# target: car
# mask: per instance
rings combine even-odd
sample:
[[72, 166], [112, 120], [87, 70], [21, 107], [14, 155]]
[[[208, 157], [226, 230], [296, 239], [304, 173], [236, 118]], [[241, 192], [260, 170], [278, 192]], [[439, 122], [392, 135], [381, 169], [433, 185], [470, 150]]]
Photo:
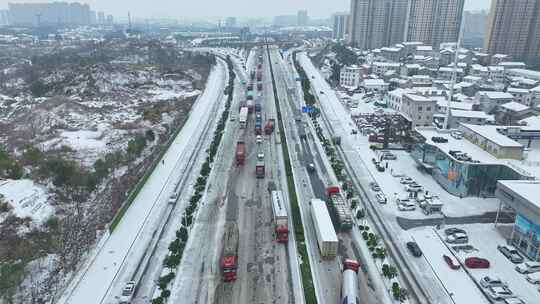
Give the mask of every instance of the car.
[[423, 191], [423, 187], [421, 185], [414, 183], [413, 183], [405, 186], [405, 191], [410, 192], [419, 192]]
[[525, 262], [525, 263], [518, 265], [515, 268], [516, 271], [522, 274], [528, 274], [535, 273], [540, 271], [540, 262]]
[[230, 121], [232, 122], [236, 120], [236, 116], [235, 115], [231, 115], [230, 117]]
[[504, 245], [498, 245], [497, 247], [500, 252], [508, 259], [513, 263], [516, 264], [522, 263], [524, 260], [522, 256], [514, 249], [508, 246]]
[[466, 231], [462, 229], [458, 228], [448, 228], [444, 230], [445, 235], [451, 235], [457, 233], [461, 233], [466, 234]]
[[403, 184], [409, 184], [414, 183], [414, 180], [412, 178], [408, 177], [403, 177], [400, 179], [400, 183]]
[[371, 190], [377, 192], [381, 190], [379, 185], [375, 182], [371, 182], [370, 185]]
[[383, 194], [379, 192], [379, 193], [376, 194], [376, 198], [378, 202], [378, 203], [382, 204], [386, 204], [387, 203], [387, 199], [384, 194]]
[[452, 133], [451, 131], [451, 136], [456, 139], [459, 140], [461, 140], [463, 137], [463, 135], [461, 131], [453, 131]]
[[447, 255], [443, 255], [443, 258], [449, 267], [454, 270], [460, 269], [460, 264], [454, 261], [454, 259]]
[[404, 174], [397, 171], [392, 171], [391, 174], [393, 177], [397, 177], [401, 178], [406, 176]]
[[316, 167], [315, 167], [314, 163], [310, 163], [306, 166], [307, 168], [307, 170], [311, 173], [316, 171]]
[[378, 172], [385, 172], [385, 167], [380, 165], [377, 165], [377, 168]]
[[320, 91], [320, 94], [324, 94], [324, 91]]
[[487, 288], [497, 286], [507, 286], [507, 284], [497, 277], [483, 276], [479, 281], [479, 283], [482, 287]]
[[257, 135], [256, 138], [256, 142], [257, 144], [261, 144], [263, 141], [263, 139], [261, 135]]
[[382, 159], [387, 160], [396, 160], [397, 158], [398, 157], [394, 154], [390, 152], [389, 152], [382, 154]]
[[399, 204], [401, 205], [398, 205], [398, 210], [401, 211], [412, 211], [416, 210], [416, 206], [403, 205]]
[[487, 296], [496, 301], [504, 300], [502, 299], [510, 298], [514, 297], [514, 295], [510, 289], [506, 286], [492, 286], [486, 289]]
[[540, 284], [540, 272], [536, 272], [536, 273], [527, 274], [526, 276], [526, 280], [532, 284]]
[[399, 197], [396, 199], [396, 204], [402, 204], [400, 203], [407, 204], [411, 204], [411, 201], [408, 195], [403, 195], [405, 196]]
[[506, 304], [527, 304], [522, 300], [518, 298], [514, 297], [512, 298], [508, 298], [504, 299], [503, 303]]
[[417, 243], [410, 241], [412, 242], [407, 242], [406, 245], [408, 249], [414, 257], [420, 257], [422, 256], [422, 252]]
[[489, 260], [483, 258], [475, 257], [469, 257], [465, 259], [465, 265], [469, 268], [473, 269], [488, 268], [490, 267], [490, 263]]
[[134, 281], [130, 281], [126, 283], [126, 284], [122, 290], [122, 291], [119, 302], [121, 304], [128, 304], [130, 303], [132, 299], [135, 286], [135, 282]]
[[351, 134], [355, 135], [359, 133], [358, 132], [356, 129], [353, 129], [351, 132]]
[[257, 159], [262, 161], [263, 159], [264, 161], [264, 156], [265, 156], [264, 152], [258, 152], [257, 155]]
[[456, 233], [449, 235], [446, 237], [446, 241], [447, 243], [456, 244], [461, 244], [466, 243], [468, 242], [468, 238], [467, 234], [461, 233]]

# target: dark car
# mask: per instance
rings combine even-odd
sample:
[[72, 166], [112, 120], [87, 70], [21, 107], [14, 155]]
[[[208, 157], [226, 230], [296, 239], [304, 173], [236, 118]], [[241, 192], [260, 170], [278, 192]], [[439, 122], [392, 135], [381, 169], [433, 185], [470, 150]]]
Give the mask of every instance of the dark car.
[[448, 141], [449, 140], [443, 137], [433, 137], [431, 138], [433, 142], [440, 143], [447, 143]]
[[443, 255], [443, 258], [449, 267], [454, 270], [460, 269], [460, 264], [454, 261], [451, 257], [447, 255]]
[[449, 228], [444, 230], [445, 234], [445, 235], [449, 236], [447, 235], [452, 235], [457, 233], [461, 233], [466, 234], [466, 231], [462, 229], [458, 228]]
[[498, 245], [497, 247], [500, 252], [508, 259], [513, 263], [516, 264], [522, 263], [524, 261], [523, 257], [519, 254], [517, 250], [508, 247], [503, 245]]
[[475, 257], [470, 257], [465, 259], [465, 265], [469, 268], [488, 268], [490, 267], [490, 263], [489, 260], [483, 258]]
[[407, 242], [406, 245], [408, 249], [414, 257], [420, 257], [422, 256], [422, 252], [420, 248], [419, 247], [416, 242]]

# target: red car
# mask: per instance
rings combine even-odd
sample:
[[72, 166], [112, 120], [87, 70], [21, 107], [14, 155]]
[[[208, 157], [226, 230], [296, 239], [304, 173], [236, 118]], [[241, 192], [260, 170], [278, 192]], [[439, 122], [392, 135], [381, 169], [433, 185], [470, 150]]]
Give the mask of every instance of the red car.
[[445, 261], [451, 269], [455, 270], [460, 269], [460, 265], [459, 263], [455, 263], [453, 259], [449, 256], [447, 255], [443, 255], [443, 257]]
[[490, 263], [489, 260], [483, 258], [475, 257], [470, 257], [465, 259], [465, 265], [469, 268], [488, 268], [490, 267]]

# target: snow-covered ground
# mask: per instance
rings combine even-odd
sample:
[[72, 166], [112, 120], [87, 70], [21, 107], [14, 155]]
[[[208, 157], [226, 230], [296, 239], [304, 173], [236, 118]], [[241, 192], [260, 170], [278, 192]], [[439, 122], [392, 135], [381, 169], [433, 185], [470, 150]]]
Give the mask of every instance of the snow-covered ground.
[[443, 285], [446, 291], [451, 297], [455, 304], [468, 304], [473, 303], [478, 304], [489, 303], [485, 297], [465, 271], [464, 269], [452, 270], [443, 259], [443, 255], [447, 255], [455, 259], [451, 252], [440, 238], [436, 231], [431, 228], [421, 228], [411, 232], [413, 238], [418, 244], [423, 252], [423, 256], [427, 261], [431, 268], [424, 271], [432, 271], [436, 277]]
[[157, 166], [113, 233], [105, 236], [98, 246], [95, 256], [89, 257], [87, 265], [83, 266], [75, 276], [59, 301], [59, 303], [101, 303], [122, 266], [134, 242], [146, 225], [156, 226], [161, 219], [157, 217], [162, 209], [167, 207], [168, 198], [172, 192], [182, 172], [175, 169], [177, 163], [182, 159], [185, 152], [192, 148], [192, 143], [201, 133], [200, 122], [207, 120], [206, 114], [211, 104], [217, 101], [225, 86], [226, 68], [223, 64], [218, 64], [209, 77], [205, 91], [193, 106], [189, 118], [169, 149], [163, 157], [164, 165]]
[[[47, 219], [51, 215], [53, 214], [54, 208], [48, 203], [49, 193], [45, 187], [37, 185], [31, 180], [27, 179], [15, 180], [8, 180], [0, 180], [0, 194], [3, 198], [3, 201], [7, 202], [13, 208], [12, 210], [15, 215], [21, 218], [27, 217], [31, 217], [35, 222], [40, 223]], [[0, 216], [0, 222], [4, 219]]]

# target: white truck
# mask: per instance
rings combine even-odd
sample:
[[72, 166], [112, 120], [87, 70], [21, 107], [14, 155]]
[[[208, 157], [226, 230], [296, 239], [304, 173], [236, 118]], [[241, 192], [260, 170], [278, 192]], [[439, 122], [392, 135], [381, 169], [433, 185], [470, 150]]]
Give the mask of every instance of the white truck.
[[122, 293], [120, 297], [119, 304], [130, 304], [132, 299], [135, 287], [135, 282], [131, 281], [128, 281], [122, 291]]
[[337, 255], [338, 245], [338, 239], [327, 208], [325, 202], [319, 199], [311, 199], [311, 214], [315, 229], [318, 244], [321, 256], [324, 258], [332, 258]]
[[243, 107], [240, 109], [239, 118], [239, 122], [240, 128], [244, 129], [247, 127], [248, 113], [248, 108], [247, 107]]

